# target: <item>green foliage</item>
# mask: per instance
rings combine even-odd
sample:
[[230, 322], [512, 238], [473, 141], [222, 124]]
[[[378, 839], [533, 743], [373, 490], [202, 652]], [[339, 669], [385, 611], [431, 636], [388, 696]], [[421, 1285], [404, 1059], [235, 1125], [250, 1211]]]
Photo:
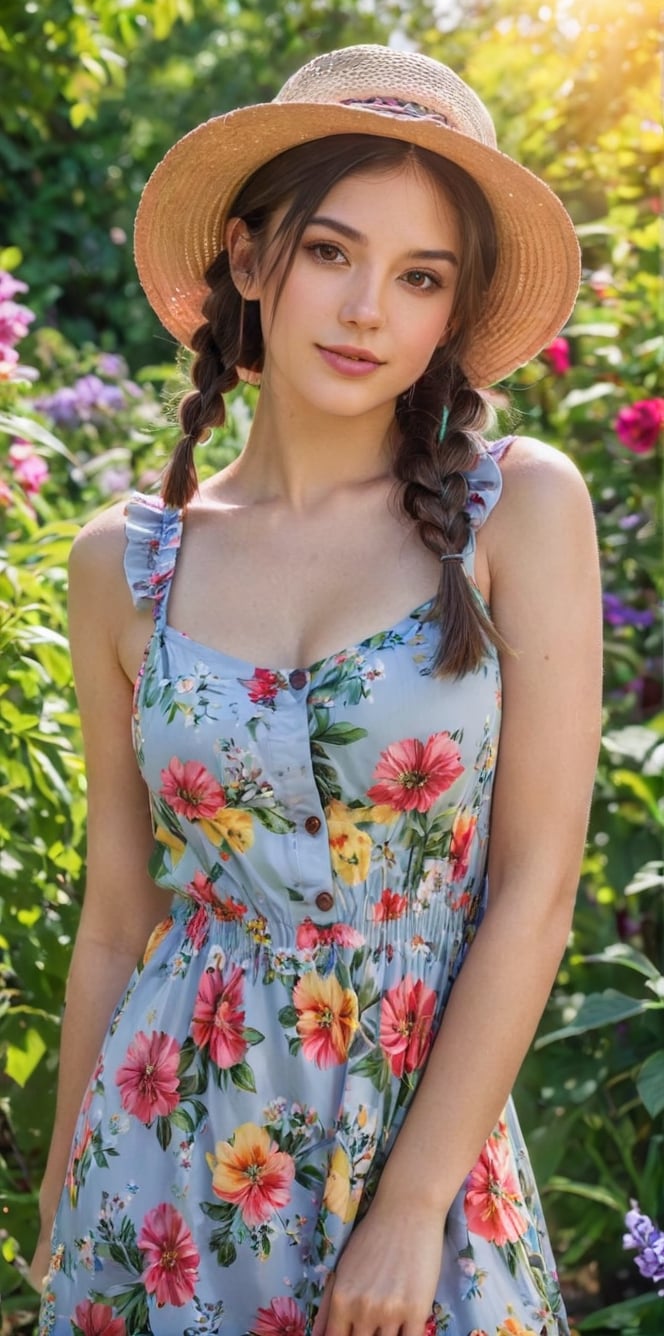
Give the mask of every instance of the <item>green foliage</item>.
[[[656, 614], [664, 591], [659, 548], [655, 449], [626, 446], [617, 429], [621, 411], [658, 396], [664, 350], [657, 301], [658, 252], [656, 191], [661, 177], [654, 36], [658, 5], [649, 0], [599, 1], [551, 4], [482, 0], [464, 7], [472, 21], [445, 33], [430, 4], [362, 6], [351, 15], [343, 3], [186, 0], [83, 4], [5, 5], [0, 32], [3, 67], [0, 200], [6, 231], [0, 269], [19, 269], [42, 320], [22, 345], [22, 359], [38, 371], [39, 381], [0, 382], [0, 440], [23, 440], [49, 470], [35, 491], [19, 484], [16, 463], [0, 468], [0, 714], [7, 743], [0, 761], [0, 1187], [4, 1203], [0, 1241], [0, 1286], [7, 1311], [27, 1304], [19, 1270], [35, 1239], [36, 1194], [51, 1126], [59, 1020], [69, 953], [78, 915], [85, 869], [85, 776], [66, 640], [66, 558], [72, 536], [81, 521], [134, 486], [153, 487], [175, 440], [168, 400], [177, 398], [183, 378], [136, 287], [127, 243], [138, 193], [150, 169], [178, 133], [231, 105], [269, 98], [291, 70], [316, 51], [361, 40], [382, 40], [398, 24], [421, 48], [457, 67], [492, 108], [501, 145], [545, 177], [565, 199], [578, 225], [584, 264], [583, 285], [558, 358], [546, 353], [514, 376], [496, 400], [504, 428], [542, 437], [570, 453], [588, 481], [595, 508], [606, 595], [606, 644], [604, 736], [573, 935], [538, 1040], [519, 1078], [518, 1102], [563, 1271], [594, 1267], [603, 1312], [576, 1312], [579, 1332], [661, 1336], [660, 1302], [622, 1249], [623, 1215], [632, 1198], [659, 1220], [664, 1193], [664, 865], [662, 861], [662, 769], [661, 641]], [[228, 428], [202, 450], [202, 477], [227, 464], [245, 436], [252, 391], [233, 394]], [[67, 387], [80, 401], [74, 420], [65, 421], [56, 396]]]

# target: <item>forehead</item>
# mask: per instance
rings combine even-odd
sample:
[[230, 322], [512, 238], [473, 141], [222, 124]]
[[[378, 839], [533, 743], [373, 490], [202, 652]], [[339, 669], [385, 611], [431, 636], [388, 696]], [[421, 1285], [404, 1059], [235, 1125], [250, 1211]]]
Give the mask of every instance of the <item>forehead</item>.
[[343, 178], [328, 191], [315, 213], [337, 217], [341, 221], [355, 226], [373, 240], [380, 237], [399, 239], [405, 234], [414, 234], [419, 245], [440, 241], [441, 232], [447, 239], [458, 232], [458, 215], [452, 199], [443, 186], [418, 164], [406, 162], [402, 164], [372, 170], [364, 168]]

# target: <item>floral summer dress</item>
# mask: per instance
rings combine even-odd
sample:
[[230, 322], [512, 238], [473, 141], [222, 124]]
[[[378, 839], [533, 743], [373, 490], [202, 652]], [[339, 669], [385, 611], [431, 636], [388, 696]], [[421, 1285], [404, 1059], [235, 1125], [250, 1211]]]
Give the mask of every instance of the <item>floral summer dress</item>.
[[[137, 761], [149, 791], [155, 838], [149, 872], [164, 890], [165, 912], [116, 1009], [81, 1108], [53, 1234], [53, 1253], [41, 1310], [40, 1336], [309, 1336], [327, 1273], [369, 1201], [414, 1093], [452, 987], [484, 911], [490, 802], [501, 719], [498, 655], [490, 648], [479, 669], [457, 680], [434, 678], [427, 667], [439, 632], [423, 604], [385, 631], [298, 670], [259, 666], [199, 643], [167, 624], [168, 596], [182, 533], [182, 512], [136, 492], [126, 506], [126, 571], [137, 608], [152, 605], [155, 625], [135, 687], [131, 728]], [[425, 1336], [567, 1336], [568, 1330], [530, 1164], [510, 1101], [450, 1210], [440, 1280]], [[476, 529], [500, 498], [502, 441], [489, 446], [468, 475], [472, 526], [464, 560], [472, 582]]]

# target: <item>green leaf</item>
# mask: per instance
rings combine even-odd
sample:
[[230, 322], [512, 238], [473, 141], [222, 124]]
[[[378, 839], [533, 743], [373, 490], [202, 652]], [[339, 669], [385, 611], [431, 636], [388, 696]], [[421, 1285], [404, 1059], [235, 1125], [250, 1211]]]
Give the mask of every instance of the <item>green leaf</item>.
[[566, 1193], [586, 1199], [606, 1207], [617, 1212], [622, 1218], [627, 1208], [627, 1203], [624, 1198], [599, 1185], [573, 1181], [563, 1176], [553, 1175], [542, 1189], [548, 1192], [553, 1191]]
[[638, 1320], [657, 1304], [661, 1304], [663, 1300], [655, 1293], [647, 1293], [610, 1306], [594, 1313], [576, 1323], [580, 1333], [597, 1332], [602, 1336], [609, 1332], [616, 1332], [626, 1336], [630, 1333], [637, 1334], [640, 1328]]
[[46, 1051], [46, 1043], [38, 1031], [31, 1027], [25, 1031], [24, 1042], [21, 1046], [11, 1042], [7, 1046], [5, 1066], [5, 1073], [19, 1085], [23, 1087], [37, 1066]]
[[651, 979], [659, 978], [660, 974], [655, 965], [646, 955], [625, 943], [614, 943], [599, 953], [576, 957], [580, 961], [611, 964], [621, 964]]
[[600, 993], [588, 995], [584, 1000], [573, 1022], [549, 1034], [541, 1036], [534, 1045], [535, 1049], [540, 1049], [558, 1040], [581, 1034], [608, 1024], [613, 1024], [656, 1008], [656, 1003], [634, 998], [612, 989], [607, 989]]
[[649, 1114], [653, 1117], [657, 1117], [664, 1108], [664, 1050], [654, 1053], [645, 1061], [636, 1077], [636, 1085], [640, 1096]]

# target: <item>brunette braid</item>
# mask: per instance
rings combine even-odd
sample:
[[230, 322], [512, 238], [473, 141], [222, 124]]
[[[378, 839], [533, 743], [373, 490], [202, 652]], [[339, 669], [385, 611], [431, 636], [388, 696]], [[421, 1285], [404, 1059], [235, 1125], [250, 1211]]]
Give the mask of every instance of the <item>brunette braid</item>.
[[201, 307], [205, 322], [195, 330], [191, 345], [196, 355], [190, 373], [195, 388], [185, 395], [179, 406], [178, 415], [183, 434], [177, 444], [167, 467], [161, 487], [161, 496], [167, 506], [184, 507], [197, 489], [198, 481], [194, 460], [194, 448], [208, 429], [224, 425], [227, 416], [223, 395], [239, 384], [237, 365], [252, 371], [260, 370], [263, 353], [258, 302], [243, 300], [231, 277], [227, 251], [223, 251], [206, 270], [205, 278], [211, 290]]
[[[417, 522], [420, 539], [435, 554], [462, 553], [470, 533], [470, 517], [466, 507], [469, 489], [464, 475], [484, 447], [482, 432], [490, 415], [483, 397], [471, 387], [449, 347], [437, 350], [421, 380], [397, 402], [396, 418], [402, 436], [394, 459], [394, 473], [403, 485], [400, 496], [404, 510]], [[477, 668], [486, 652], [487, 640], [506, 652], [511, 652], [487, 615], [476, 590], [469, 581], [461, 560], [442, 560], [438, 593], [429, 617], [440, 621], [441, 637], [433, 659], [432, 674], [459, 676]], [[439, 427], [445, 406], [449, 414], [442, 444], [438, 440]]]

